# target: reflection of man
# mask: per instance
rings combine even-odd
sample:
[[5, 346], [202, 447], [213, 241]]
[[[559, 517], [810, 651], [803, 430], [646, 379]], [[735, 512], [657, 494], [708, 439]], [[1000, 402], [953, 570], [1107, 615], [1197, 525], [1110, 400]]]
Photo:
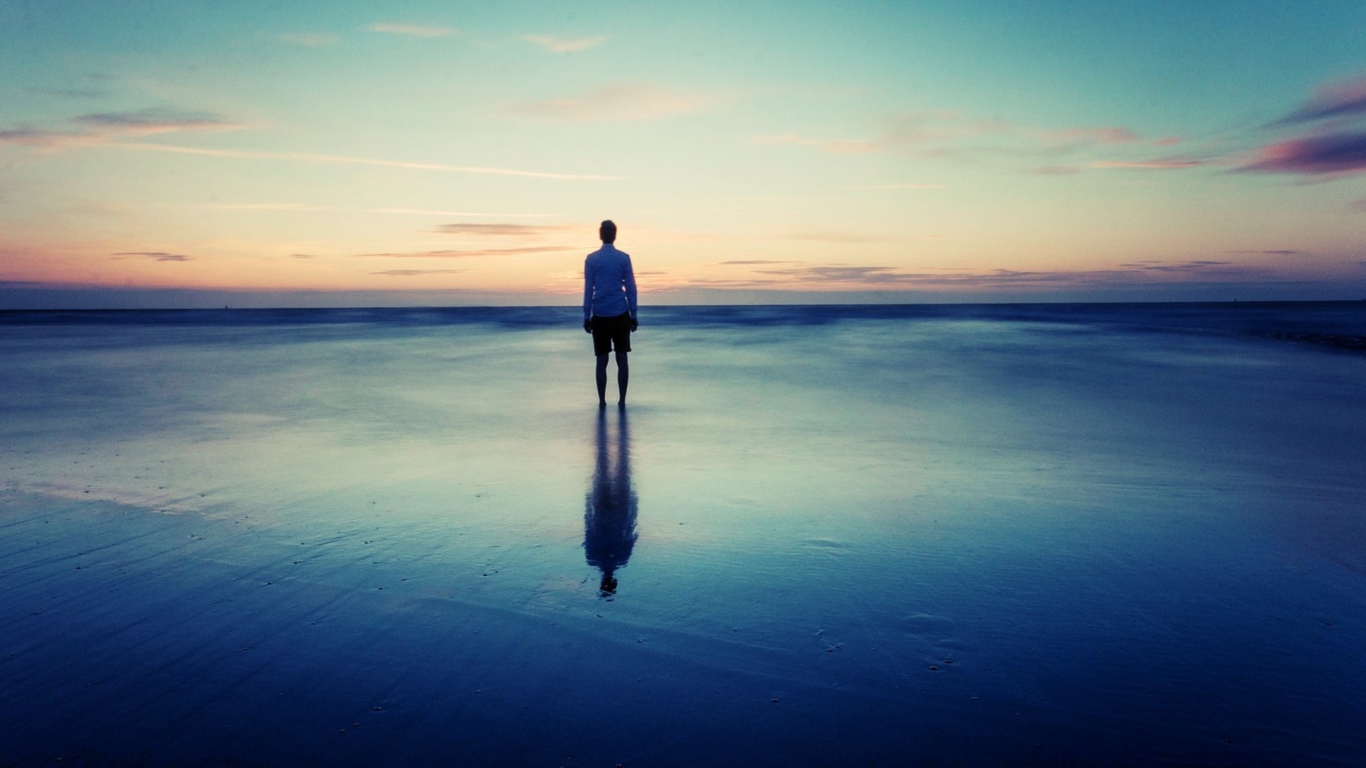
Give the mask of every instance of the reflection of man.
[[629, 459], [629, 443], [626, 412], [622, 411], [619, 416], [615, 455], [610, 449], [606, 414], [599, 412], [596, 439], [596, 462], [591, 488], [586, 498], [584, 547], [587, 563], [602, 570], [599, 596], [608, 597], [615, 593], [617, 586], [615, 571], [626, 565], [636, 540], [637, 498], [631, 486]]
[[605, 397], [607, 377], [608, 353], [614, 350], [618, 372], [619, 406], [625, 405], [629, 374], [627, 354], [631, 349], [630, 334], [637, 329], [637, 292], [630, 256], [614, 248], [617, 226], [607, 219], [600, 224], [601, 249], [589, 254], [585, 262], [584, 275], [585, 279], [583, 307], [585, 332], [592, 333], [596, 358], [596, 381], [600, 408], [606, 405]]

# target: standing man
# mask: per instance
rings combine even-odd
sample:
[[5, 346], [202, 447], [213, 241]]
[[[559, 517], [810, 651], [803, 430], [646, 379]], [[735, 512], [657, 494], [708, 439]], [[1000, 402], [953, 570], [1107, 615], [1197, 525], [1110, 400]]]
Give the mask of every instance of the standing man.
[[629, 372], [627, 354], [631, 349], [629, 335], [637, 329], [637, 292], [630, 256], [614, 247], [617, 229], [611, 220], [601, 222], [599, 233], [604, 246], [586, 257], [584, 272], [584, 330], [592, 335], [596, 359], [596, 381], [600, 408], [605, 407], [608, 353], [615, 350], [620, 408], [625, 406]]

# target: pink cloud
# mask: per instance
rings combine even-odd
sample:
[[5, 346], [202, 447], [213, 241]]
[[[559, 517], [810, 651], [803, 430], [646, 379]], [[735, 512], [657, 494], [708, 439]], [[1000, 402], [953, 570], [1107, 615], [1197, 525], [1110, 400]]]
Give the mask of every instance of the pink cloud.
[[1346, 175], [1366, 171], [1366, 133], [1335, 133], [1282, 141], [1261, 148], [1254, 161], [1244, 166], [1239, 170], [1272, 173], [1288, 173], [1314, 175]]
[[1331, 83], [1319, 87], [1307, 102], [1297, 110], [1278, 122], [1283, 123], [1305, 122], [1324, 119], [1366, 114], [1366, 75], [1355, 78]]

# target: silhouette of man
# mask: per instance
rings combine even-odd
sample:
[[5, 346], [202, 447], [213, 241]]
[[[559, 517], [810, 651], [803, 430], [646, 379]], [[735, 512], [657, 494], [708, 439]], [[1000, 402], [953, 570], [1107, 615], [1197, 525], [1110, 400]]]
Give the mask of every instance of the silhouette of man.
[[620, 407], [625, 405], [629, 374], [627, 354], [631, 351], [630, 334], [637, 329], [637, 291], [630, 256], [614, 247], [618, 227], [610, 220], [601, 222], [599, 234], [604, 246], [586, 257], [584, 271], [584, 331], [592, 334], [596, 359], [596, 382], [600, 408], [606, 406], [606, 393], [608, 354], [615, 350]]
[[632, 487], [629, 456], [629, 437], [625, 410], [620, 411], [614, 447], [609, 437], [606, 413], [600, 409], [597, 419], [595, 469], [585, 501], [585, 524], [584, 547], [587, 564], [601, 570], [599, 597], [610, 598], [615, 594], [618, 584], [614, 573], [627, 564], [637, 538], [637, 496]]

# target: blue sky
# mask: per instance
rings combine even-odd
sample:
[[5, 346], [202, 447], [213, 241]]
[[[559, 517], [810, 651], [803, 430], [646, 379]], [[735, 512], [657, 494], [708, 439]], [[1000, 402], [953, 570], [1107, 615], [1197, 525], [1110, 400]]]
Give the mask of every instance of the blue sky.
[[1362, 3], [818, 3], [632, 4], [264, 3], [10, 3], [0, 6], [0, 303], [47, 295], [175, 297], [237, 293], [263, 302], [466, 303], [573, 303], [581, 263], [602, 218], [614, 218], [636, 263], [647, 302], [717, 301], [1359, 298], [1366, 293], [1366, 51], [1360, 44], [1366, 9]]

